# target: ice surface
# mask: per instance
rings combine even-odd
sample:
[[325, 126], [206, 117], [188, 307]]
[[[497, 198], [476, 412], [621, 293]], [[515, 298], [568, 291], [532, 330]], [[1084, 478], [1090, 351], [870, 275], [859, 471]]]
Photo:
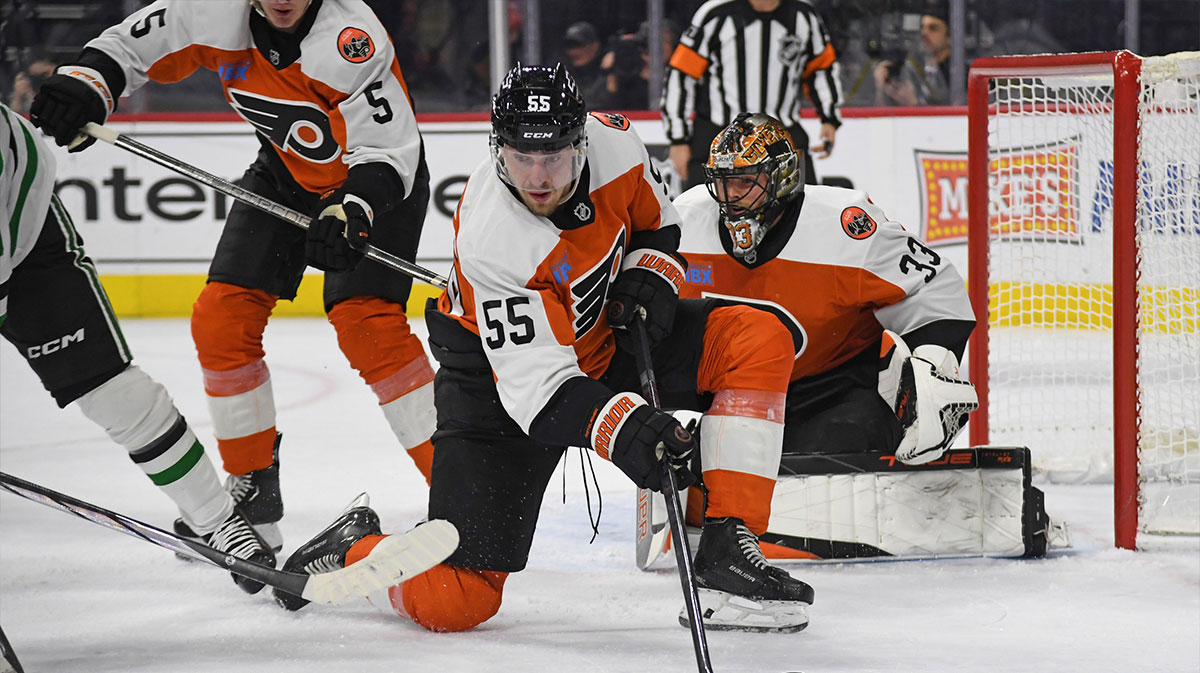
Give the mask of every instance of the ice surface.
[[[464, 634], [432, 634], [368, 604], [342, 609], [311, 606], [295, 614], [277, 609], [266, 592], [247, 597], [217, 568], [179, 561], [169, 552], [6, 493], [0, 493], [0, 622], [29, 673], [162, 671], [175, 673], [434, 672], [695, 672], [690, 636], [675, 620], [682, 601], [675, 570], [640, 573], [633, 564], [633, 488], [612, 465], [594, 460], [604, 498], [599, 538], [592, 544], [577, 452], [570, 453], [564, 480], [556, 474], [547, 493], [529, 567], [509, 580], [500, 614], [480, 628]], [[1150, 550], [1136, 553], [1113, 549], [1111, 487], [1046, 485], [1048, 511], [1071, 524], [1076, 549], [1038, 561], [981, 559], [788, 566], [817, 590], [810, 628], [795, 635], [708, 633], [715, 672], [868, 672], [1118, 671], [1195, 673], [1200, 670], [1200, 543], [1194, 538], [1149, 540]], [[270, 324], [266, 339], [283, 441], [281, 474], [285, 503], [285, 555], [330, 521], [359, 491], [368, 490], [387, 530], [406, 530], [423, 516], [426, 488], [392, 436], [375, 400], [337, 350], [332, 327], [319, 319], [277, 319]], [[172, 506], [113, 443], [73, 407], [60, 411], [13, 348], [0, 346], [0, 469], [165, 528], [175, 516]], [[126, 320], [122, 324], [138, 365], [166, 385], [215, 460], [216, 452], [186, 320]]]

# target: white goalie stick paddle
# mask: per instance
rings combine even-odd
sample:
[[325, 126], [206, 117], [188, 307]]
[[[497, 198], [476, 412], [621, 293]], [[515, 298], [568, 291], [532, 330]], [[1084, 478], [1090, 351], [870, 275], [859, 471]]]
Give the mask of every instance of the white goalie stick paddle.
[[363, 559], [343, 569], [312, 575], [283, 571], [232, 556], [142, 522], [5, 473], [0, 472], [0, 488], [43, 505], [69, 513], [97, 524], [168, 549], [188, 558], [204, 562], [317, 603], [340, 605], [403, 582], [443, 561], [457, 548], [459, 537], [455, 526], [444, 520], [429, 521], [406, 533], [387, 536]]
[[635, 555], [637, 567], [642, 570], [649, 570], [653, 564], [666, 555], [669, 549], [671, 539], [665, 498], [661, 494], [648, 489], [638, 488], [636, 495]]
[[[699, 673], [712, 673], [712, 669], [688, 541], [675, 473], [666, 460], [659, 460], [660, 478], [663, 485], [667, 516], [679, 574], [688, 616], [688, 624], [692, 637]], [[652, 364], [649, 343], [640, 306], [639, 312], [635, 312], [629, 326], [633, 339], [636, 361], [643, 395], [652, 407], [660, 410], [661, 404]], [[611, 313], [621, 314], [623, 307], [614, 301], [609, 308]]]
[[[126, 150], [201, 183], [252, 207], [273, 215], [302, 229], [307, 229], [312, 218], [177, 159], [104, 126], [90, 122], [82, 129], [87, 135]], [[446, 288], [447, 279], [413, 263], [368, 244], [365, 257], [437, 287]]]

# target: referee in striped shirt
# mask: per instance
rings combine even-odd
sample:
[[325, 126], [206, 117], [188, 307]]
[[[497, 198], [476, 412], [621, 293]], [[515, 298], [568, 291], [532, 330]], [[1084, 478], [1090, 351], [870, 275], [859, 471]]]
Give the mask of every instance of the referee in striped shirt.
[[741, 112], [764, 112], [781, 120], [788, 129], [798, 150], [809, 148], [809, 137], [799, 125], [801, 92], [806, 92], [821, 119], [820, 142], [804, 153], [806, 183], [816, 183], [811, 152], [820, 152], [821, 159], [829, 155], [840, 121], [838, 111], [842, 98], [835, 53], [827, 32], [816, 11], [804, 0], [709, 0], [698, 9], [670, 59], [662, 99], [662, 114], [670, 146], [670, 158], [686, 188], [703, 183], [703, 166], [715, 135]]

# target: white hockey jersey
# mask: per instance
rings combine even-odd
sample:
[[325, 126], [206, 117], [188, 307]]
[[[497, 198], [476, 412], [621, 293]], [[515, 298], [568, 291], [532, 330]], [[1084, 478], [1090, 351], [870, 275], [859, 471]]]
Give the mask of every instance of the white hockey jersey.
[[0, 102], [0, 213], [3, 217], [3, 223], [0, 227], [0, 324], [6, 316], [9, 282], [13, 269], [23, 261], [36, 242], [42, 229], [54, 190], [56, 160], [36, 128], [5, 105]]
[[491, 158], [480, 164], [471, 175], [455, 213], [455, 258], [449, 286], [439, 299], [439, 308], [480, 338], [494, 374], [500, 401], [525, 433], [565, 381], [580, 376], [598, 377], [607, 367], [614, 353], [614, 339], [603, 313], [607, 294], [634, 235], [678, 226], [678, 216], [651, 165], [644, 145], [623, 116], [592, 113], [584, 126], [588, 137], [585, 172], [579, 190], [588, 189], [586, 200], [577, 196], [552, 217], [569, 220], [559, 224], [531, 213], [498, 177]]
[[284, 63], [290, 56], [260, 42], [266, 34], [255, 35], [251, 27], [251, 5], [245, 0], [156, 0], [85, 45], [102, 52], [118, 63], [126, 80], [126, 95], [151, 79], [158, 82], [177, 82], [203, 67], [218, 74], [229, 105], [272, 144], [293, 177], [309, 192], [322, 193], [343, 185], [350, 167], [367, 162], [389, 163], [403, 179], [405, 194], [410, 193], [419, 160], [421, 143], [410, 99], [387, 32], [363, 0], [321, 0], [311, 5], [303, 21], [313, 21], [300, 43], [298, 58], [279, 70], [273, 62]]
[[[938, 320], [974, 321], [963, 279], [949, 261], [891, 220], [861, 191], [825, 186], [806, 185], [794, 230], [776, 257], [750, 268], [733, 258], [724, 248], [718, 206], [703, 184], [688, 190], [674, 202], [683, 221], [680, 251], [690, 261], [682, 296], [724, 298], [773, 312], [792, 331], [796, 354], [791, 380], [825, 372], [843, 363], [877, 342], [885, 328], [902, 335]], [[784, 234], [782, 221], [771, 234]]]

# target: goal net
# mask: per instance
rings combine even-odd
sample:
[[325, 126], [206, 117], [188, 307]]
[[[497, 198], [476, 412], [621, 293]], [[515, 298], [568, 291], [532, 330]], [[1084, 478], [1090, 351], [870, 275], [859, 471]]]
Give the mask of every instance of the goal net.
[[971, 443], [1030, 446], [1036, 470], [1056, 481], [1114, 481], [1116, 544], [1133, 549], [1138, 532], [1200, 534], [1200, 52], [1146, 58], [1121, 52], [976, 59], [971, 68], [969, 111], [969, 287], [980, 321], [971, 343], [970, 374], [979, 391], [981, 406], [971, 419]]

